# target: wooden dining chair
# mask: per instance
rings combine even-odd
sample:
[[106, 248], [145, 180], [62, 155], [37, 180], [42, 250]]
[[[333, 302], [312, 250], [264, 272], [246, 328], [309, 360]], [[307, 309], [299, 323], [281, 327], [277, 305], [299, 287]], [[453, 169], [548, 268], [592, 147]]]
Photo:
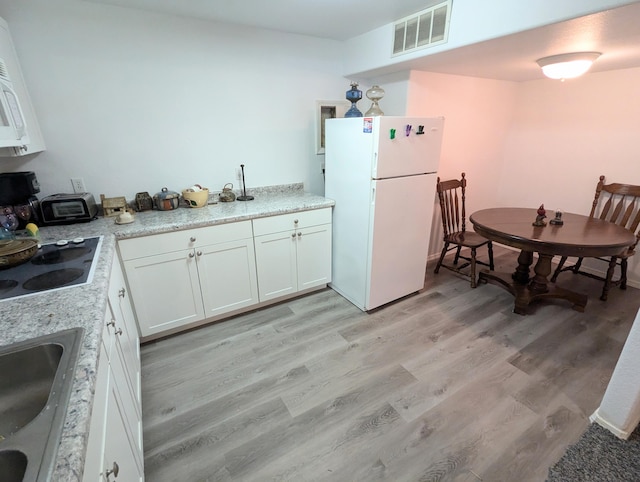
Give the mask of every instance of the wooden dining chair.
[[[472, 231], [466, 232], [466, 218], [465, 203], [467, 182], [464, 171], [460, 180], [455, 179], [444, 181], [437, 179], [437, 190], [441, 211], [444, 236], [444, 245], [434, 272], [438, 273], [441, 267], [470, 277], [472, 289], [477, 286], [476, 271], [476, 264], [488, 266], [490, 270], [494, 270], [493, 249], [491, 241]], [[475, 259], [477, 248], [487, 245], [489, 263]], [[456, 253], [452, 265], [443, 264], [446, 253], [456, 248]], [[470, 256], [461, 254], [461, 248], [470, 248]], [[470, 266], [470, 270], [468, 274], [460, 270]], [[458, 264], [460, 259], [466, 260], [463, 264]]]
[[[617, 256], [592, 258], [608, 263], [608, 268], [605, 277], [581, 270], [583, 258], [579, 257], [573, 266], [563, 267], [568, 257], [562, 257], [550, 281], [555, 282], [559, 274], [564, 271], [570, 271], [576, 274], [580, 274], [605, 282], [600, 299], [606, 302], [610, 286], [619, 286], [622, 290], [626, 289], [627, 277], [627, 259], [635, 254], [635, 249], [640, 239], [640, 232], [638, 228], [640, 224], [640, 186], [619, 183], [605, 184], [605, 176], [601, 175], [599, 179], [589, 217], [597, 218], [611, 222], [626, 228], [636, 236], [635, 243], [630, 246]], [[612, 280], [616, 266], [620, 266], [620, 277], [617, 281]]]

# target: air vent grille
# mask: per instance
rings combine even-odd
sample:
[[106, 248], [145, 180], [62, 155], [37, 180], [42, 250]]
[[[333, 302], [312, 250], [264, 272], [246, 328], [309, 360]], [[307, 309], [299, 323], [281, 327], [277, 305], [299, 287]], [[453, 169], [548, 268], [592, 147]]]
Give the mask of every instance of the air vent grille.
[[450, 13], [452, 0], [447, 0], [413, 15], [401, 19], [394, 24], [393, 55], [400, 55], [413, 50], [447, 42], [449, 26]]

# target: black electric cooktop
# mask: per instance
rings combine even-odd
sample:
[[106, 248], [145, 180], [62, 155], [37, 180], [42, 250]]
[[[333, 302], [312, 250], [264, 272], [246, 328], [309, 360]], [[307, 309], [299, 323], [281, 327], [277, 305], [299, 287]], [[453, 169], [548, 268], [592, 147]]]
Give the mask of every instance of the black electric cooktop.
[[102, 241], [102, 236], [87, 238], [76, 238], [72, 240], [61, 240], [57, 242], [43, 245], [30, 260], [20, 265], [0, 271], [0, 301], [36, 294], [45, 291], [63, 289], [91, 283], [95, 269], [95, 265]]

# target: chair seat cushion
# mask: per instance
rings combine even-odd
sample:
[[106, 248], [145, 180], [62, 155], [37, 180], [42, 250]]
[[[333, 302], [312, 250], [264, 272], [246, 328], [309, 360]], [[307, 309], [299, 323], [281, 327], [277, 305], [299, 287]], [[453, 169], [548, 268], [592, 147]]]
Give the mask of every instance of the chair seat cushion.
[[445, 242], [461, 245], [467, 247], [479, 247], [489, 242], [489, 240], [478, 234], [474, 232], [470, 231], [462, 231], [460, 232], [452, 233], [444, 238]]

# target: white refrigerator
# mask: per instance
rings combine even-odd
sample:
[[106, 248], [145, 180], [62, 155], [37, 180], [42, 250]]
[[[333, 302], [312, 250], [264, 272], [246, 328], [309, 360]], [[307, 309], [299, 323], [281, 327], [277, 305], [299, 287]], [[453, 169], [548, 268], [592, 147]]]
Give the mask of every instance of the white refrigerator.
[[363, 311], [368, 311], [422, 289], [424, 282], [444, 122], [444, 117], [428, 118], [385, 116], [327, 119], [325, 125], [325, 196], [336, 201], [333, 211], [332, 266], [332, 288]]

